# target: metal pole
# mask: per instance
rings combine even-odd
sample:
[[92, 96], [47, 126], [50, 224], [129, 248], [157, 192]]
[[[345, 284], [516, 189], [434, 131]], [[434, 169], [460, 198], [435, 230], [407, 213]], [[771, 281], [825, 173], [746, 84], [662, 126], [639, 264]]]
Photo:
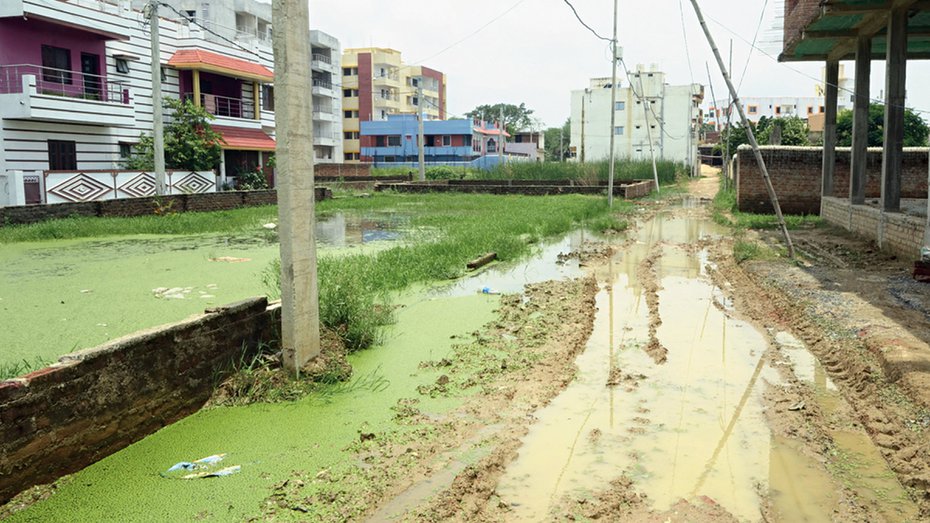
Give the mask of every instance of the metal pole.
[[649, 141], [652, 166], [655, 186], [657, 193], [660, 193], [660, 187], [657, 172], [656, 160], [653, 140], [651, 132], [651, 127], [649, 119], [649, 113], [650, 111], [646, 97], [642, 77], [642, 73], [639, 74], [640, 91], [641, 95], [640, 100], [643, 106], [647, 135]]
[[563, 162], [564, 160], [564, 135], [563, 137], [564, 131], [564, 125], [560, 127], [560, 144], [559, 148], [560, 156], [559, 162]]
[[283, 363], [288, 370], [298, 374], [301, 368], [320, 353], [320, 331], [314, 213], [315, 205], [312, 126], [312, 96], [305, 96], [307, 87], [311, 84], [310, 63], [309, 6], [305, 0], [272, 0], [273, 23], [277, 30], [273, 34], [273, 44], [275, 68], [275, 87], [278, 111], [276, 156], [277, 160], [281, 263], [281, 336]]
[[417, 102], [418, 135], [418, 160], [419, 164], [418, 181], [422, 182], [426, 180], [425, 169], [425, 152], [424, 129], [423, 98], [422, 84], [423, 78], [419, 76], [417, 84]]
[[608, 187], [608, 204], [611, 208], [613, 204], [613, 195], [615, 168], [615, 144], [616, 96], [617, 72], [617, 22], [618, 0], [614, 0], [613, 21], [613, 34], [611, 43], [612, 61], [612, 83], [611, 87], [610, 122], [610, 129], [609, 133], [610, 139]]
[[586, 99], [588, 92], [586, 88], [582, 96], [581, 119], [581, 133], [580, 156], [580, 163], [583, 164], [585, 163], [585, 121], [586, 103]]
[[499, 133], [498, 148], [499, 166], [503, 167], [505, 162], [504, 155], [504, 146], [505, 148], [504, 134], [505, 130], [503, 105], [501, 105], [499, 113], [499, 118], [498, 127]]
[[151, 66], [152, 88], [154, 164], [155, 176], [155, 195], [166, 195], [166, 174], [164, 148], [164, 131], [163, 108], [161, 76], [160, 49], [160, 34], [158, 8], [158, 1], [153, 1], [148, 4], [148, 12], [151, 34]]
[[789, 257], [794, 258], [794, 248], [775, 192], [771, 182], [765, 162], [745, 112], [739, 100], [738, 95], [714, 40], [696, 0], [690, 0], [694, 10], [709, 44], [714, 54], [732, 97], [733, 103], [739, 112], [742, 124], [746, 130], [747, 136], [762, 174], [766, 188], [786, 243]]

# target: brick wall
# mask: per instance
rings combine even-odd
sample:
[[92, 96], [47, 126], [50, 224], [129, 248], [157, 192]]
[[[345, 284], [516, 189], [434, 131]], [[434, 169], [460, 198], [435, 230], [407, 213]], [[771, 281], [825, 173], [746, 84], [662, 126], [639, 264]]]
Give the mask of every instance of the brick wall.
[[0, 382], [0, 493], [0, 504], [33, 485], [50, 482], [66, 474], [75, 472], [200, 409], [210, 396], [218, 376], [242, 356], [254, 354], [262, 343], [277, 345], [280, 322], [279, 304], [269, 306], [265, 298], [255, 298], [217, 309], [204, 315], [121, 338], [98, 347], [66, 355], [58, 363], [16, 379]]
[[[790, 214], [818, 214], [820, 210], [820, 197], [822, 181], [822, 148], [764, 146], [761, 150], [783, 212]], [[738, 150], [737, 187], [737, 203], [739, 210], [746, 212], [769, 213], [773, 211], [762, 177], [751, 148], [744, 146]], [[906, 148], [904, 154], [904, 161], [901, 184], [902, 188], [902, 198], [926, 198], [928, 187], [928, 154], [929, 148]], [[866, 198], [879, 198], [881, 191], [882, 149], [870, 148], [867, 154]], [[850, 174], [850, 148], [837, 148], [833, 197], [848, 197]]]
[[818, 18], [822, 10], [821, 0], [786, 0], [784, 6], [784, 48], [787, 49], [794, 46], [801, 38], [803, 30], [812, 22]]
[[314, 165], [314, 177], [332, 177], [332, 178], [355, 176], [371, 176], [371, 164], [350, 164], [335, 163], [333, 164], [318, 164]]
[[865, 205], [850, 205], [848, 199], [825, 197], [823, 201], [823, 217], [827, 222], [845, 229], [855, 234], [874, 241], [883, 249], [908, 259], [918, 259], [922, 245], [926, 223], [925, 218], [898, 213], [884, 213], [879, 208]]
[[[376, 191], [393, 190], [410, 193], [450, 192], [469, 193], [485, 193], [503, 195], [519, 195], [536, 196], [570, 194], [579, 194], [600, 195], [606, 193], [606, 186], [600, 185], [587, 186], [583, 185], [550, 184], [546, 182], [532, 181], [516, 181], [511, 182], [494, 180], [486, 183], [462, 183], [455, 181], [436, 181], [421, 183], [379, 184], [375, 186]], [[649, 180], [628, 184], [617, 184], [614, 188], [614, 195], [626, 198], [636, 198], [645, 196], [652, 192], [654, 185], [654, 181]]]
[[[260, 190], [258, 191], [239, 191], [154, 197], [132, 198], [87, 202], [0, 207], [0, 226], [9, 225], [34, 223], [54, 219], [75, 216], [124, 217], [154, 214], [156, 208], [160, 206], [174, 212], [198, 212], [227, 210], [247, 206], [273, 205], [277, 203], [276, 190]], [[316, 187], [316, 201], [332, 198], [332, 192], [328, 188]]]

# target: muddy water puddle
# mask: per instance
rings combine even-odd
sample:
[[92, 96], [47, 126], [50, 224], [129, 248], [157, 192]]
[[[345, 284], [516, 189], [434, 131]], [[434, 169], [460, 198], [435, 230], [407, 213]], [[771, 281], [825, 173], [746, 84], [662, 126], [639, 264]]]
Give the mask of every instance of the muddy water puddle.
[[[729, 303], [707, 277], [708, 255], [700, 248], [701, 240], [724, 232], [703, 218], [659, 216], [639, 226], [635, 244], [616, 255], [598, 276], [603, 285], [597, 299], [598, 314], [586, 351], [577, 359], [578, 376], [561, 395], [536, 413], [537, 420], [498, 487], [502, 501], [510, 505], [512, 520], [539, 521], [551, 516], [550, 511], [566, 494], [582, 497], [601, 490], [622, 473], [628, 476], [658, 511], [668, 509], [679, 500], [708, 496], [743, 521], [760, 521], [763, 504], [767, 502], [782, 521], [831, 521], [837, 500], [836, 490], [824, 465], [801, 451], [797, 443], [774, 436], [767, 426], [761, 396], [767, 385], [781, 383], [777, 370], [766, 363], [767, 337], [751, 325], [732, 317]], [[876, 454], [856, 453], [860, 471], [875, 467], [877, 477], [895, 482], [867, 436], [854, 445], [871, 449]], [[886, 494], [864, 498], [881, 504], [903, 492], [883, 483]], [[801, 344], [793, 345], [796, 359], [816, 362]], [[840, 399], [823, 374], [824, 398]], [[810, 379], [817, 379], [811, 366]]]

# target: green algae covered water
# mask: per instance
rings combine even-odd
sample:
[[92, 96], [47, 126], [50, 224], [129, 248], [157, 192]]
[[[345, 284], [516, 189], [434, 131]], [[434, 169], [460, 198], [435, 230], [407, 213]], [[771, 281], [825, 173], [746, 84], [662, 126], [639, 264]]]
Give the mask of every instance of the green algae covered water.
[[[290, 477], [292, 471], [315, 472], [352, 463], [355, 457], [346, 449], [359, 438], [359, 431], [378, 431], [394, 423], [392, 407], [399, 399], [416, 395], [416, 386], [436, 381], [437, 371], [417, 368], [420, 361], [446, 357], [454, 341], [450, 338], [473, 331], [491, 320], [499, 298], [475, 293], [467, 296], [412, 300], [397, 313], [397, 322], [388, 329], [385, 344], [350, 356], [355, 376], [378, 376], [380, 385], [377, 389], [355, 388], [349, 393], [309, 397], [296, 403], [205, 409], [73, 475], [51, 498], [13, 516], [10, 521], [188, 521], [200, 518], [235, 522], [261, 513], [262, 502], [272, 493], [273, 486]], [[218, 453], [228, 453], [224, 463], [243, 466], [240, 473], [227, 477], [196, 480], [165, 479], [159, 475], [174, 464]], [[425, 412], [440, 412], [454, 406], [455, 400], [421, 398], [420, 409]]]

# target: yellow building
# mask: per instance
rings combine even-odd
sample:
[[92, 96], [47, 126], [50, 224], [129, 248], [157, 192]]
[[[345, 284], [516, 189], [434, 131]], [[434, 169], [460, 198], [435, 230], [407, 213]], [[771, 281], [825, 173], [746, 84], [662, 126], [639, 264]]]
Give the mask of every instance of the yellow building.
[[[421, 106], [426, 119], [446, 119], [446, 79], [444, 73], [422, 66], [412, 66], [404, 65], [399, 51], [387, 48], [354, 48], [344, 50], [342, 61], [344, 160], [351, 163], [358, 162], [363, 141], [359, 134], [361, 121], [386, 120], [389, 114], [416, 114]], [[418, 96], [418, 87], [422, 87], [422, 102]]]

